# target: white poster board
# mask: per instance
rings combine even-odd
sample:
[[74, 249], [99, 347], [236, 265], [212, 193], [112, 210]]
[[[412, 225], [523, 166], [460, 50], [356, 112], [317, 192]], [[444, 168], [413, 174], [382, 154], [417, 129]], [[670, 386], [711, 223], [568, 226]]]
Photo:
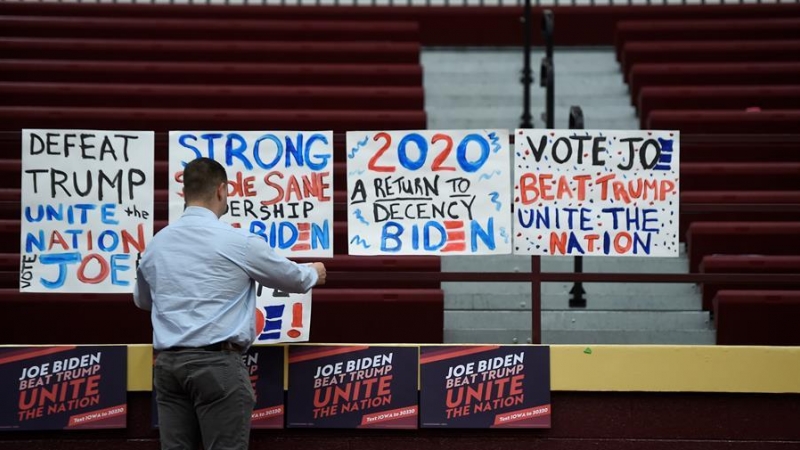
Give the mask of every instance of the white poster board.
[[662, 131], [534, 130], [516, 130], [514, 165], [514, 203], [514, 253], [526, 255], [556, 255], [648, 256], [671, 257], [678, 256], [679, 184], [679, 131]]
[[348, 227], [349, 255], [471, 255], [506, 254], [511, 252], [510, 158], [508, 132], [504, 130], [473, 130], [451, 131], [421, 130], [417, 131], [356, 131], [347, 133]]
[[[169, 222], [177, 220], [183, 214], [182, 174], [185, 164], [197, 158], [206, 157], [219, 162], [226, 170], [228, 177], [228, 212], [221, 220], [260, 236], [280, 255], [291, 258], [333, 257], [333, 136], [331, 131], [171, 131], [169, 137]], [[271, 289], [263, 287], [257, 297], [257, 315], [263, 318], [264, 327], [273, 327], [278, 319], [274, 316], [278, 304], [287, 305], [282, 315], [291, 319], [293, 309], [288, 306], [300, 302], [305, 319], [302, 326], [284, 329], [278, 339], [274, 339], [271, 328], [258, 331], [255, 343], [307, 341], [311, 309], [311, 293], [287, 297], [273, 297]], [[293, 321], [286, 319], [281, 324], [290, 326]], [[299, 330], [301, 334], [296, 336], [291, 330]], [[268, 317], [265, 307], [274, 315]]]
[[26, 292], [103, 293], [132, 293], [137, 259], [153, 235], [153, 198], [154, 132], [136, 131], [57, 130], [22, 129], [20, 276], [20, 291]]

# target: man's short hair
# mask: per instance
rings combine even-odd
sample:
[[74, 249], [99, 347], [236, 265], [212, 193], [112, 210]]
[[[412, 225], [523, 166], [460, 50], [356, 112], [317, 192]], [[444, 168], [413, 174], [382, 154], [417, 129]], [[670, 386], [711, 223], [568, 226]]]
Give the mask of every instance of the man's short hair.
[[220, 184], [228, 180], [225, 168], [217, 161], [207, 158], [199, 158], [188, 163], [184, 169], [183, 176], [183, 186], [184, 197], [186, 201], [193, 201], [198, 200], [202, 201], [211, 199]]

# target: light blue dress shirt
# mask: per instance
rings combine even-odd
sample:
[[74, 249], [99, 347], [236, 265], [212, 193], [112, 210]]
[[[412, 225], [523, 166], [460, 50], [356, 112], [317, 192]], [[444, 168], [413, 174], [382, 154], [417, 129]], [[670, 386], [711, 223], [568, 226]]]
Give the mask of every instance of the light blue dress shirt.
[[256, 282], [287, 292], [306, 292], [316, 284], [318, 276], [316, 270], [309, 266], [297, 264], [275, 253], [261, 237], [233, 227], [219, 220], [213, 212], [203, 207], [192, 206], [187, 208], [180, 219], [157, 233], [147, 246], [139, 265], [134, 293], [134, 302], [141, 309], [150, 310], [154, 333], [153, 344], [156, 351], [176, 346], [199, 347], [222, 341], [233, 342], [247, 348], [255, 339]]

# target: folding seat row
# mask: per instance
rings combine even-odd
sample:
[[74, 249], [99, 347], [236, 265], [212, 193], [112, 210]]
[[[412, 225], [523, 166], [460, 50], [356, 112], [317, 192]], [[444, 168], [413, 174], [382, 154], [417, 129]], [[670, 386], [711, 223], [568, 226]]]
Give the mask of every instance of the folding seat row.
[[[800, 256], [769, 256], [747, 255], [710, 255], [703, 258], [700, 265], [700, 273], [751, 274], [793, 274], [800, 275]], [[729, 282], [714, 282], [701, 284], [703, 310], [711, 311], [714, 307], [713, 299], [720, 290], [800, 290], [800, 276], [798, 281], [793, 283], [768, 283], [761, 284]]]
[[797, 325], [797, 319], [800, 315], [800, 291], [795, 290], [777, 291], [749, 290], [720, 290], [714, 298], [714, 313], [717, 331], [717, 345], [749, 345], [794, 346], [800, 345], [800, 329]]
[[[0, 342], [6, 345], [69, 343], [74, 344], [152, 343], [152, 330], [149, 313], [136, 308], [130, 295], [20, 293], [15, 289], [0, 289], [0, 302], [3, 306], [3, 313], [0, 317]], [[443, 342], [444, 305], [443, 291], [436, 289], [315, 289], [313, 294], [311, 342], [386, 343], [408, 342], [423, 343], [439, 343]]]
[[752, 190], [767, 191], [800, 190], [800, 162], [743, 162], [729, 163], [723, 162], [715, 163], [680, 163], [680, 188], [682, 192], [691, 191], [707, 191], [711, 190], [722, 191], [728, 190], [739, 191]]
[[790, 135], [745, 135], [741, 134], [725, 135], [702, 135], [690, 134], [681, 136], [681, 151], [680, 158], [682, 162], [800, 162], [800, 134]]
[[626, 42], [668, 41], [729, 40], [785, 40], [800, 39], [800, 19], [794, 18], [776, 18], [717, 19], [703, 20], [624, 20], [617, 22], [614, 41], [618, 59], [620, 59], [622, 48]]
[[297, 86], [282, 86], [188, 85], [72, 83], [26, 82], [0, 82], [0, 95], [7, 106], [150, 108], [235, 109], [273, 109], [364, 110], [424, 110], [424, 94], [422, 86], [413, 87]]
[[413, 21], [385, 21], [377, 22], [354, 20], [223, 20], [214, 19], [154, 18], [148, 19], [121, 17], [64, 17], [0, 15], [0, 37], [122, 39], [201, 40], [228, 41], [291, 41], [296, 42], [395, 41], [419, 41], [419, 24]]
[[700, 41], [626, 42], [623, 48], [621, 58], [624, 76], [627, 82], [632, 67], [636, 64], [647, 63], [673, 63], [768, 62], [800, 62], [800, 40], [751, 41], [747, 40], [729, 41]]
[[635, 106], [643, 86], [742, 86], [795, 85], [800, 77], [800, 62], [742, 62], [710, 63], [637, 63], [631, 69], [627, 80], [631, 95], [631, 103]]
[[420, 42], [312, 42], [246, 41], [186, 40], [152, 40], [48, 38], [18, 38], [0, 37], [0, 59], [50, 59], [128, 61], [158, 61], [247, 62], [262, 61], [288, 63], [363, 63], [410, 64], [419, 62]]
[[641, 127], [645, 128], [649, 114], [655, 110], [694, 110], [723, 109], [744, 110], [754, 107], [771, 110], [790, 109], [797, 108], [800, 104], [800, 78], [797, 85], [756, 86], [705, 86], [701, 87], [667, 86], [646, 86], [639, 91], [637, 104]]
[[0, 129], [9, 131], [30, 128], [79, 129], [137, 129], [159, 131], [182, 130], [223, 130], [304, 129], [308, 130], [315, 129], [341, 131], [371, 129], [426, 129], [426, 115], [423, 110], [407, 111], [381, 110], [360, 111], [348, 110], [250, 110], [230, 109], [208, 110], [183, 109], [133, 108], [18, 107], [0, 106]]
[[754, 112], [723, 110], [710, 110], [706, 111], [694, 110], [657, 110], [651, 112], [646, 124], [646, 129], [678, 129], [684, 134], [696, 133], [701, 134], [729, 134], [742, 133], [765, 134], [796, 133], [800, 128], [800, 108], [791, 110], [770, 110]]
[[694, 222], [687, 229], [687, 252], [689, 256], [690, 272], [697, 272], [703, 257], [717, 254], [738, 255], [745, 254], [768, 255], [800, 255], [800, 239], [796, 239], [800, 232], [800, 222], [744, 222]]
[[422, 85], [422, 67], [418, 64], [325, 64], [307, 63], [303, 64], [276, 62], [267, 63], [257, 62], [235, 63], [179, 62], [76, 61], [62, 59], [48, 60], [17, 59], [0, 59], [0, 82], [50, 82], [156, 84], [185, 85], [264, 85], [297, 86], [395, 86], [418, 87]]
[[681, 210], [679, 225], [679, 239], [684, 243], [689, 226], [695, 222], [736, 222], [756, 220], [762, 222], [800, 221], [800, 190], [788, 191], [683, 191], [680, 198]]

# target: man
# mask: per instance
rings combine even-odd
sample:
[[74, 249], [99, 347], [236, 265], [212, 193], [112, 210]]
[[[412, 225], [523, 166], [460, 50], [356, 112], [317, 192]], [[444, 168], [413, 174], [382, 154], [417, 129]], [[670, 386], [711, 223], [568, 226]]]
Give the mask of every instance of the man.
[[201, 442], [206, 450], [247, 449], [255, 396], [241, 355], [255, 339], [256, 282], [287, 292], [306, 292], [314, 286], [325, 283], [326, 271], [323, 264], [299, 265], [275, 254], [262, 237], [250, 234], [218, 220], [227, 210], [227, 175], [225, 169], [213, 159], [201, 158], [187, 164], [184, 171], [184, 196], [186, 208], [181, 218], [158, 233], [149, 244], [138, 268], [133, 302], [140, 308], [151, 311], [154, 334], [154, 350], [159, 351], [154, 370], [154, 387], [157, 394], [161, 449], [166, 450], [179, 449], [196, 450]]

